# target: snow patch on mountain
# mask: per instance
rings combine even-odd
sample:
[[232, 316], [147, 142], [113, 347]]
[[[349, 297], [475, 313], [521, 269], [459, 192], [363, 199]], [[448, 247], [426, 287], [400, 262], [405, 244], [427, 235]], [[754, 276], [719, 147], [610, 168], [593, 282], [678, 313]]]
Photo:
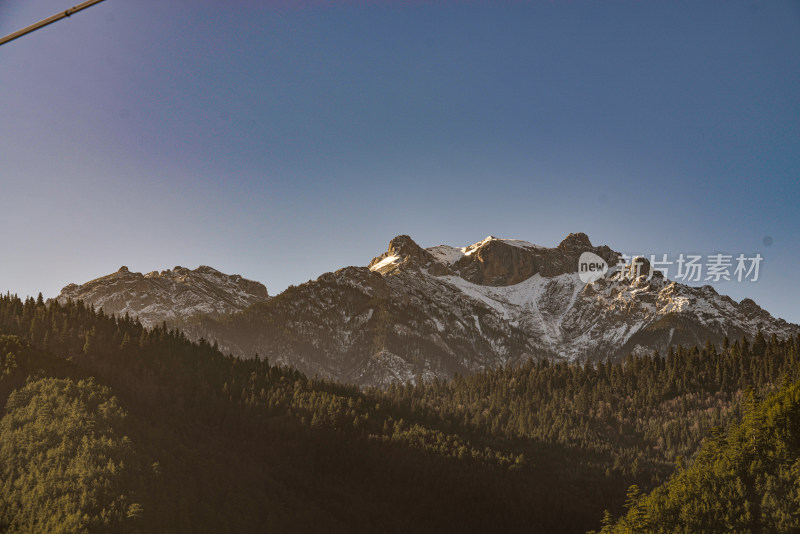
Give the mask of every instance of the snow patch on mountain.
[[379, 262], [368, 268], [373, 271], [380, 271], [385, 268], [393, 265], [397, 263], [401, 258], [397, 255], [392, 255], [385, 258]]
[[440, 262], [449, 265], [453, 264], [464, 256], [465, 247], [463, 248], [458, 248], [447, 245], [437, 245], [439, 246], [430, 247], [425, 250], [432, 254], [435, 259]]

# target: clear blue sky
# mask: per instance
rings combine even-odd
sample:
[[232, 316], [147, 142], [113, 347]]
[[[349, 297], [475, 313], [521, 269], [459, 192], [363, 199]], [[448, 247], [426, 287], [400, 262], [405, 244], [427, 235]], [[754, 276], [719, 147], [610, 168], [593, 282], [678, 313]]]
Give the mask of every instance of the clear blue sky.
[[[53, 297], [68, 282], [83, 282], [126, 265], [137, 272], [204, 264], [264, 282], [272, 293], [346, 265], [364, 265], [397, 234], [409, 233], [422, 245], [468, 245], [490, 234], [554, 246], [569, 232], [585, 231], [593, 241], [628, 253], [761, 253], [764, 259], [759, 283], [716, 285], [737, 300], [749, 295], [775, 315], [800, 323], [800, 2], [377, 2], [314, 2], [110, 0], [0, 48], [0, 240], [0, 290]], [[4, 0], [0, 5], [0, 35], [9, 33], [73, 5], [77, 0]]]

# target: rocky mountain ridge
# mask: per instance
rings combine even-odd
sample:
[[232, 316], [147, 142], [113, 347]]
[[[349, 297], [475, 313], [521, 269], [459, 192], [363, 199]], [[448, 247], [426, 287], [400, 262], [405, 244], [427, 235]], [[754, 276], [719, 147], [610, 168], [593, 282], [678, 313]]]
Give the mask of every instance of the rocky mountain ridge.
[[[231, 311], [204, 311], [205, 304], [178, 309], [167, 318], [192, 336], [216, 340], [223, 350], [244, 357], [265, 357], [296, 366], [310, 375], [317, 374], [359, 384], [385, 385], [393, 381], [444, 378], [545, 356], [570, 361], [617, 359], [630, 353], [664, 351], [673, 344], [700, 344], [763, 334], [783, 337], [800, 334], [800, 327], [774, 318], [749, 298], [739, 302], [718, 294], [711, 286], [693, 287], [667, 280], [644, 259], [634, 260], [639, 268], [618, 279], [607, 277], [585, 284], [577, 273], [579, 256], [589, 251], [615, 266], [620, 255], [607, 246], [594, 246], [584, 233], [570, 234], [556, 247], [548, 248], [523, 241], [490, 237], [466, 247], [439, 246], [423, 248], [404, 234], [391, 240], [386, 252], [374, 258], [367, 267], [348, 267], [322, 276], [269, 299], [264, 291], [244, 291], [251, 296], [225, 308]], [[137, 308], [128, 302], [147, 302], [152, 287], [116, 273], [123, 280], [98, 278], [96, 291], [68, 286], [59, 298], [83, 298], [109, 311], [109, 303], [128, 311]], [[137, 306], [141, 311], [156, 312], [156, 308]]]
[[104, 310], [104, 314], [137, 317], [144, 326], [151, 327], [162, 322], [173, 322], [198, 314], [218, 315], [242, 311], [253, 304], [266, 301], [269, 297], [266, 287], [261, 283], [246, 279], [238, 275], [228, 275], [207, 266], [201, 266], [194, 270], [179, 266], [159, 272], [153, 271], [146, 274], [131, 271], [125, 265], [116, 272], [93, 280], [81, 285], [70, 284], [63, 288], [57, 300], [64, 304], [68, 299], [82, 300]]
[[644, 259], [636, 258], [632, 276], [618, 280], [606, 277], [586, 285], [577, 274], [579, 256], [588, 250], [615, 266], [619, 254], [606, 246], [594, 247], [585, 234], [570, 234], [556, 247], [548, 248], [521, 241], [490, 237], [467, 247], [436, 246], [424, 249], [406, 235], [392, 239], [386, 252], [373, 259], [366, 268], [351, 267], [329, 273], [235, 316], [186, 325], [194, 334], [214, 338], [234, 354], [249, 356], [256, 354], [299, 366], [302, 370], [361, 384], [385, 384], [394, 380], [444, 378], [543, 356], [574, 361], [619, 358], [631, 352], [666, 351], [671, 344], [721, 343], [724, 338], [754, 337], [758, 331], [783, 337], [800, 334], [800, 327], [775, 318], [747, 298], [740, 303], [719, 294], [710, 286], [693, 287], [667, 280]]

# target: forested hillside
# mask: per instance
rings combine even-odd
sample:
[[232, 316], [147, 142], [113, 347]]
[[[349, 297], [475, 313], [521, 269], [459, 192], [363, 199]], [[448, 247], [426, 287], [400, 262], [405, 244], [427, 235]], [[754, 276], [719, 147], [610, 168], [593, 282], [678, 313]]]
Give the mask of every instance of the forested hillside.
[[627, 513], [615, 522], [611, 516], [605, 515], [602, 533], [646, 532], [651, 533], [755, 532], [787, 533], [800, 531], [800, 383], [791, 384], [787, 381], [783, 388], [759, 403], [750, 395], [744, 405], [743, 421], [734, 425], [727, 431], [715, 429], [711, 438], [704, 443], [695, 462], [689, 467], [684, 466], [665, 484], [645, 497], [635, 485], [628, 492]]
[[[713, 427], [725, 428], [740, 419], [748, 387], [759, 396], [799, 377], [798, 339], [738, 340], [721, 348], [678, 348], [668, 354], [628, 358], [625, 362], [578, 365], [540, 361], [446, 381], [368, 390], [307, 377], [294, 370], [259, 360], [240, 360], [224, 355], [206, 342], [191, 343], [182, 333], [162, 326], [148, 330], [129, 318], [109, 317], [78, 302], [56, 303], [0, 297], [3, 372], [0, 384], [3, 489], [1, 518], [7, 532], [63, 531], [68, 532], [248, 532], [269, 530], [279, 532], [580, 532], [599, 527], [604, 509], [620, 515], [630, 484], [648, 491], [665, 481], [680, 464], [691, 465], [699, 445]], [[36, 447], [28, 436], [47, 437]], [[38, 462], [41, 457], [53, 458], [51, 465]]]

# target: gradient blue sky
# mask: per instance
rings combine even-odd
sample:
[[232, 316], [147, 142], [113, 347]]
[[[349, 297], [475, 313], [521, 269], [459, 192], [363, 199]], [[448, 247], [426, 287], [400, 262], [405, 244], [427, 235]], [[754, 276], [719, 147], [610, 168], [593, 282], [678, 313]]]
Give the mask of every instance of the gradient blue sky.
[[[408, 233], [422, 245], [468, 245], [490, 234], [554, 246], [569, 232], [585, 231], [593, 241], [627, 253], [761, 253], [764, 258], [760, 282], [715, 284], [718, 290], [739, 299], [750, 296], [775, 315], [800, 323], [800, 2], [305, 2], [109, 0], [0, 48], [0, 239], [0, 290], [53, 297], [67, 282], [83, 282], [126, 265], [138, 272], [204, 264], [264, 282], [272, 294], [346, 265], [366, 265], [396, 234]], [[0, 34], [6, 34], [71, 6], [75, 1], [5, 0], [0, 5]]]

